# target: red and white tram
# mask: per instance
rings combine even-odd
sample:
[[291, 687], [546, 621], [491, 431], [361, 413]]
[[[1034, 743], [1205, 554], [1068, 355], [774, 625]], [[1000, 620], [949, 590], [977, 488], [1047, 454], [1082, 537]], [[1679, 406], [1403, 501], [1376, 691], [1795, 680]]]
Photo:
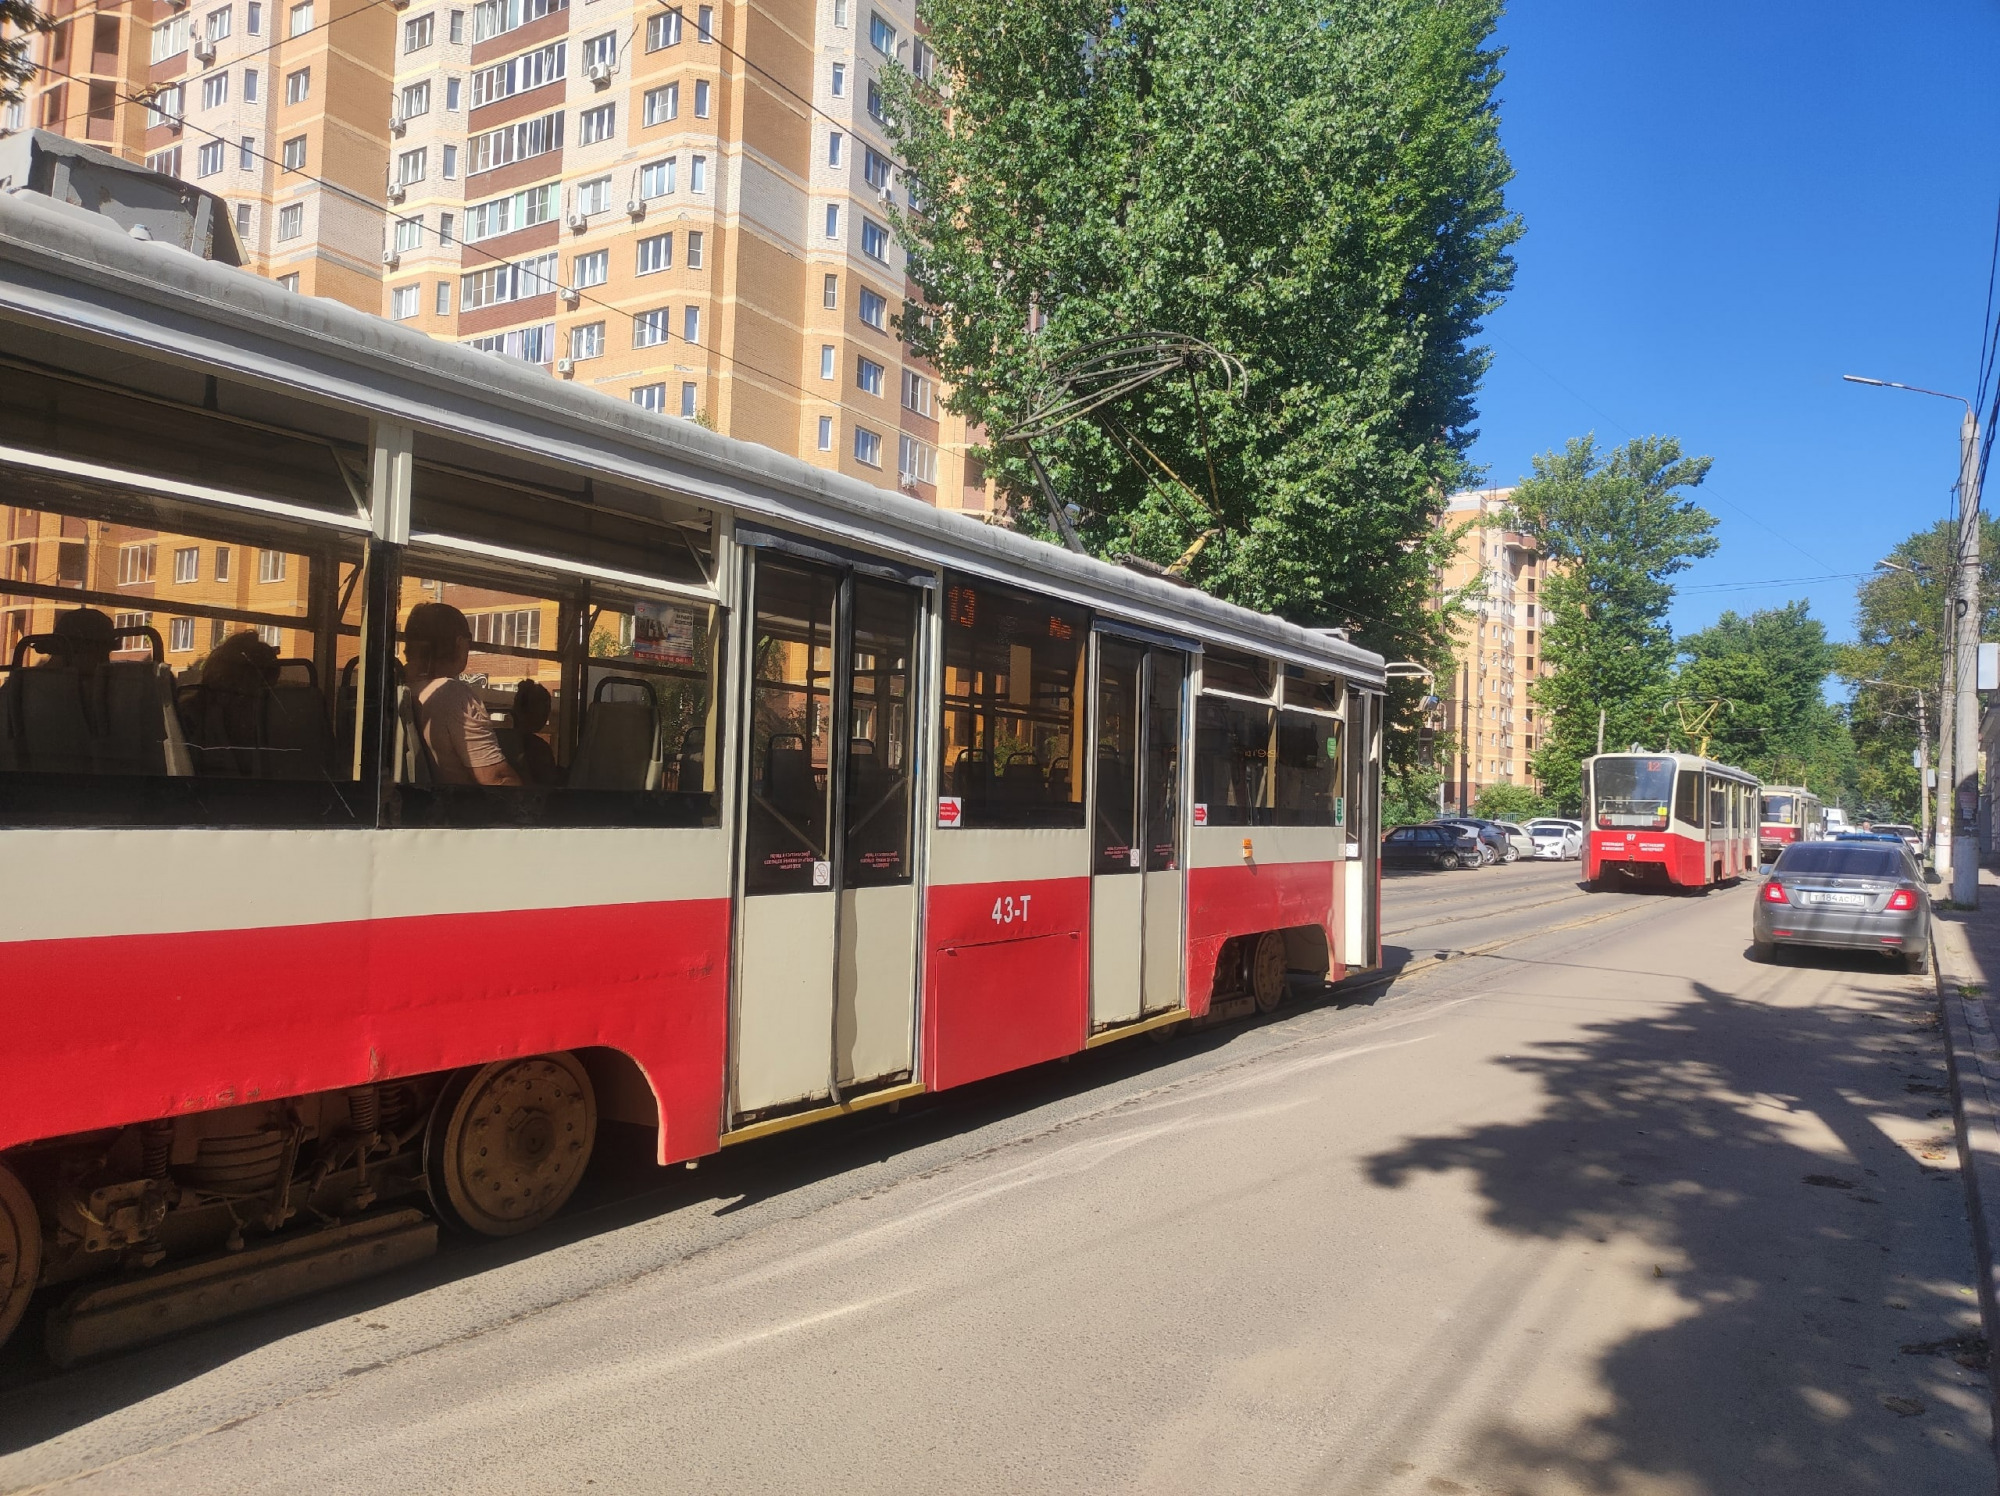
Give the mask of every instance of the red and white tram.
[[1781, 855], [1785, 847], [1795, 842], [1821, 840], [1825, 835], [1825, 813], [1821, 798], [1802, 786], [1763, 786], [1760, 796], [1759, 847], [1762, 860], [1772, 860]]
[[1758, 865], [1759, 781], [1746, 771], [1685, 754], [1628, 752], [1599, 755], [1584, 762], [1586, 836], [1584, 878], [1600, 887], [1613, 878], [1659, 882], [1678, 887], [1702, 888], [1755, 871]]
[[[1335, 978], [1379, 962], [1376, 863], [1383, 660], [1346, 642], [956, 515], [126, 234], [86, 213], [21, 193], [0, 199], [0, 970], [7, 1036], [0, 1099], [0, 1339], [48, 1288], [50, 1350], [64, 1361], [423, 1254], [445, 1220], [490, 1235], [530, 1229], [569, 1198], [604, 1120], [656, 1127], [662, 1164], [776, 1130], [968, 1082], [1235, 1006], [1275, 1006], [1292, 972]], [[404, 627], [420, 603], [455, 609], [463, 631], [413, 640]]]

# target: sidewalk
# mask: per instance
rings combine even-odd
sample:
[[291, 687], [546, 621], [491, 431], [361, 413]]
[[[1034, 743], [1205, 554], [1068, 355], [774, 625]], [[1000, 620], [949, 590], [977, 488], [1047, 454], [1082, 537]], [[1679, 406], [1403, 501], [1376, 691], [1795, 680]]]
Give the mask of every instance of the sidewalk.
[[[1951, 1097], [1974, 1246], [1976, 1283], [1988, 1346], [2000, 1348], [2000, 1269], [1996, 1269], [1996, 1251], [2000, 1251], [2000, 1032], [2000, 904], [2000, 873], [1986, 867], [1980, 871], [1980, 905], [1976, 911], [1937, 910], [1934, 919], [1935, 969], [1949, 1057]], [[2000, 1431], [2000, 1395], [1995, 1396], [1995, 1428]]]

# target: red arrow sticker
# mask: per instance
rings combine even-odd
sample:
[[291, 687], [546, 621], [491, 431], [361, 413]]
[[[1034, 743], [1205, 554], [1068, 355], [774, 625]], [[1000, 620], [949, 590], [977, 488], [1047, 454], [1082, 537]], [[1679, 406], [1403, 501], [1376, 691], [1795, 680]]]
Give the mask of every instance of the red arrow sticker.
[[937, 817], [938, 825], [945, 828], [954, 827], [960, 824], [962, 813], [962, 802], [960, 797], [940, 797], [938, 802]]

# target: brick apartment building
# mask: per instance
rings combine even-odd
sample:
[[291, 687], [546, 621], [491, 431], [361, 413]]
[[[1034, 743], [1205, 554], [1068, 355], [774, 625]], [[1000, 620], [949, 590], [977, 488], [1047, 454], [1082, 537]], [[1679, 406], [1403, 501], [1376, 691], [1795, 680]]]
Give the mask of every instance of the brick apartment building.
[[895, 62], [921, 73], [929, 66], [911, 0], [735, 0], [668, 7], [657, 0], [486, 0], [460, 5], [402, 0], [245, 0], [183, 6], [164, 0], [57, 0], [28, 100], [0, 124], [51, 129], [194, 182], [228, 198], [249, 267], [307, 294], [331, 297], [635, 402], [948, 507], [985, 510], [988, 494], [962, 423], [942, 410], [933, 372], [907, 356], [892, 329], [908, 286], [886, 208], [908, 194], [884, 128], [880, 75]]

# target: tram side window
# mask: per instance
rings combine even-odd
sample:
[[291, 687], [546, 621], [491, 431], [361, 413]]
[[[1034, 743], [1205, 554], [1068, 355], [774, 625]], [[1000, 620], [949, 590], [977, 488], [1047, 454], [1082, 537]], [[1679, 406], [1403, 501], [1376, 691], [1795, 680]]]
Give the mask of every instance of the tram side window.
[[1702, 826], [1702, 775], [1697, 771], [1683, 769], [1679, 773], [1676, 786], [1675, 819], [1698, 829]]
[[1274, 794], [1274, 824], [1329, 827], [1335, 824], [1336, 798], [1341, 792], [1342, 723], [1333, 717], [1286, 708], [1279, 713]]
[[1090, 625], [1083, 609], [962, 575], [948, 578], [944, 625], [941, 794], [959, 799], [960, 824], [967, 827], [1084, 828], [1083, 775], [1073, 756], [1077, 745], [1089, 741], [1083, 727], [1083, 651]]
[[1708, 825], [1714, 829], [1726, 830], [1728, 823], [1727, 799], [1729, 788], [1726, 781], [1711, 778], [1709, 784], [1708, 802], [1709, 812]]
[[442, 561], [415, 560], [401, 579], [395, 769], [402, 821], [415, 824], [590, 826], [698, 826], [718, 823], [714, 697], [715, 620], [707, 605], [601, 594], [582, 582], [568, 585], [475, 570]]
[[1273, 678], [1266, 662], [1217, 652], [1205, 653], [1202, 665], [1203, 689], [1196, 708], [1194, 764], [1195, 824], [1226, 826], [1270, 825], [1275, 819], [1273, 766], [1276, 758], [1277, 709], [1273, 704], [1217, 693], [1218, 684], [1229, 691], [1270, 693]]
[[[346, 535], [106, 488], [94, 494], [67, 483], [60, 495], [0, 506], [0, 820], [18, 823], [233, 825], [350, 823], [362, 810], [342, 789], [356, 778], [350, 711], [342, 718], [342, 668], [360, 649], [362, 544]], [[231, 569], [217, 560], [240, 550], [257, 561]]]

